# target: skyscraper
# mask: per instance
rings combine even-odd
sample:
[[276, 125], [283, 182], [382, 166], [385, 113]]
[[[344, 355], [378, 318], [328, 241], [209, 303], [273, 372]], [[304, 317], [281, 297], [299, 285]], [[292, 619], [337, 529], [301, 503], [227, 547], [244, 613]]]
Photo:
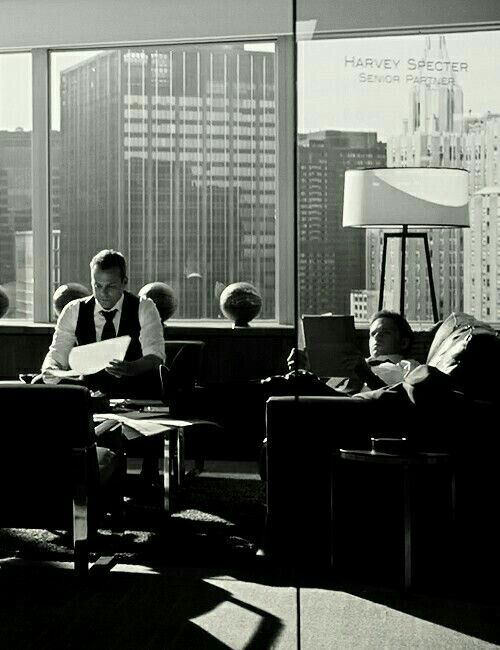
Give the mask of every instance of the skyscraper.
[[299, 196], [298, 200], [299, 218], [299, 268], [300, 308], [303, 313], [319, 313], [329, 311], [336, 313], [350, 313], [350, 291], [365, 287], [365, 233], [361, 230], [342, 227], [344, 176], [346, 169], [386, 166], [386, 145], [377, 141], [377, 133], [327, 130], [299, 135], [298, 164]]
[[[402, 133], [388, 137], [387, 149], [387, 167], [463, 167], [463, 94], [453, 72], [439, 76], [426, 76], [423, 82], [418, 77], [410, 89], [408, 97], [409, 101], [408, 118], [404, 120]], [[463, 231], [453, 229], [430, 229], [429, 234], [429, 245], [431, 251], [434, 281], [439, 314], [446, 317], [451, 311], [463, 311], [464, 280]], [[419, 240], [408, 240], [407, 246], [405, 315], [412, 320], [432, 320], [432, 308], [423, 243]], [[367, 234], [367, 285], [369, 289], [379, 288], [380, 263], [383, 240], [383, 231], [371, 230]], [[391, 241], [388, 250], [386, 280], [388, 288], [394, 298], [399, 302], [400, 267], [399, 242]], [[426, 36], [423, 61], [449, 61], [445, 36]], [[391, 303], [390, 307], [398, 309], [397, 305]]]
[[0, 284], [14, 286], [16, 274], [15, 261], [15, 231], [31, 230], [31, 132], [19, 129], [15, 131], [0, 131], [0, 258], [2, 262], [0, 270]]
[[156, 279], [171, 284], [179, 297], [178, 317], [215, 317], [219, 314], [216, 287], [240, 280], [254, 283], [263, 297], [262, 318], [275, 317], [275, 253], [276, 131], [273, 52], [247, 51], [242, 45], [190, 46], [104, 52], [61, 72], [62, 195], [61, 200], [61, 280], [88, 282], [88, 260], [102, 247], [116, 247], [127, 256], [132, 290]]
[[465, 232], [465, 262], [464, 266], [465, 284], [464, 307], [467, 312], [487, 321], [500, 321], [500, 203], [499, 199], [500, 187], [500, 114], [489, 113], [480, 117], [468, 116], [465, 121], [464, 150], [464, 167], [468, 169], [470, 174], [470, 190], [471, 194], [470, 209], [471, 228]]
[[[0, 131], [0, 258], [2, 262], [0, 268], [0, 281], [10, 297], [9, 318], [33, 318], [33, 269], [32, 196], [31, 165], [31, 157], [32, 133], [19, 128], [14, 131]], [[53, 173], [51, 177], [52, 231], [57, 229], [59, 221], [59, 188], [60, 146], [59, 133], [52, 133], [52, 167]], [[52, 291], [57, 287], [57, 274], [53, 274]]]

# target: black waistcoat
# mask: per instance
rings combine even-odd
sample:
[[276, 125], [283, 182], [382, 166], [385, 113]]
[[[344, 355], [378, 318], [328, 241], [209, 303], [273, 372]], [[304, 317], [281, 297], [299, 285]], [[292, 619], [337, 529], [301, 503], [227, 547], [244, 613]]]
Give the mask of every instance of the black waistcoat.
[[[139, 309], [139, 298], [125, 290], [120, 322], [117, 336], [129, 335], [132, 339], [127, 351], [125, 358], [128, 361], [133, 361], [142, 357], [142, 350], [139, 339], [140, 332]], [[83, 345], [96, 342], [96, 332], [94, 318], [95, 299], [93, 295], [80, 302], [78, 319], [75, 333], [78, 345]]]

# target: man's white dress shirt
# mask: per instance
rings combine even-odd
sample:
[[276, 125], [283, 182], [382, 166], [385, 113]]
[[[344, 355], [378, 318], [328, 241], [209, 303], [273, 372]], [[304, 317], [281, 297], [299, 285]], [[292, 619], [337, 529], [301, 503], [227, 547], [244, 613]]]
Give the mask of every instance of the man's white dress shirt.
[[[407, 375], [415, 368], [421, 364], [414, 359], [405, 359], [399, 354], [390, 354], [388, 355], [382, 355], [375, 357], [370, 357], [366, 360], [372, 372], [383, 381], [386, 385], [391, 386], [402, 382]], [[363, 390], [369, 390], [366, 386]], [[375, 361], [376, 365], [372, 365]]]
[[[51, 345], [42, 365], [42, 372], [50, 367], [69, 368], [69, 354], [71, 350], [77, 343], [75, 332], [77, 325], [80, 303], [88, 298], [83, 298], [72, 301], [65, 306], [60, 315], [56, 325]], [[138, 314], [140, 326], [139, 340], [141, 345], [143, 356], [153, 354], [165, 362], [165, 348], [162, 322], [155, 304], [149, 297], [140, 298]], [[94, 320], [96, 331], [96, 341], [100, 341], [105, 321], [104, 317], [100, 312], [104, 309], [95, 299]], [[117, 311], [113, 319], [115, 330], [118, 334], [122, 311], [124, 296], [122, 296], [112, 309]]]

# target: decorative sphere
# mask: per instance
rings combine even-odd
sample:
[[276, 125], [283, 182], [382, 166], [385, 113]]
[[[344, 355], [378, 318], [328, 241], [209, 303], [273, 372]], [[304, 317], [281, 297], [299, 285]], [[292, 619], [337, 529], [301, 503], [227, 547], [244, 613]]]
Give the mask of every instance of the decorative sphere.
[[168, 320], [173, 315], [177, 308], [177, 300], [173, 289], [168, 284], [157, 281], [145, 285], [141, 288], [138, 295], [141, 297], [144, 296], [150, 298], [156, 305], [162, 321]]
[[6, 291], [1, 287], [0, 288], [0, 318], [1, 318], [6, 315], [9, 309], [9, 297]]
[[224, 316], [234, 321], [233, 327], [249, 327], [249, 321], [258, 315], [261, 309], [262, 303], [262, 299], [256, 288], [252, 284], [245, 282], [236, 282], [225, 287], [220, 296], [220, 308]]
[[56, 315], [58, 316], [66, 305], [73, 300], [92, 295], [91, 294], [90, 290], [82, 284], [70, 282], [62, 285], [57, 288], [53, 295], [53, 308]]

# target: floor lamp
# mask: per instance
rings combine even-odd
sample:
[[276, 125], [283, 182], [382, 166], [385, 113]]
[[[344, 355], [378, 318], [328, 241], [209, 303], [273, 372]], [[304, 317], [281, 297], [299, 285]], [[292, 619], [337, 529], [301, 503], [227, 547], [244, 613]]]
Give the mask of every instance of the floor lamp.
[[349, 170], [345, 172], [343, 215], [343, 227], [379, 228], [401, 228], [400, 232], [384, 233], [379, 300], [379, 309], [383, 309], [383, 302], [388, 238], [401, 238], [400, 314], [404, 314], [406, 243], [408, 238], [421, 238], [424, 242], [434, 321], [439, 321], [432, 271], [427, 232], [413, 232], [413, 228], [469, 227], [468, 184], [468, 172], [462, 169], [448, 168], [385, 168], [361, 170]]

